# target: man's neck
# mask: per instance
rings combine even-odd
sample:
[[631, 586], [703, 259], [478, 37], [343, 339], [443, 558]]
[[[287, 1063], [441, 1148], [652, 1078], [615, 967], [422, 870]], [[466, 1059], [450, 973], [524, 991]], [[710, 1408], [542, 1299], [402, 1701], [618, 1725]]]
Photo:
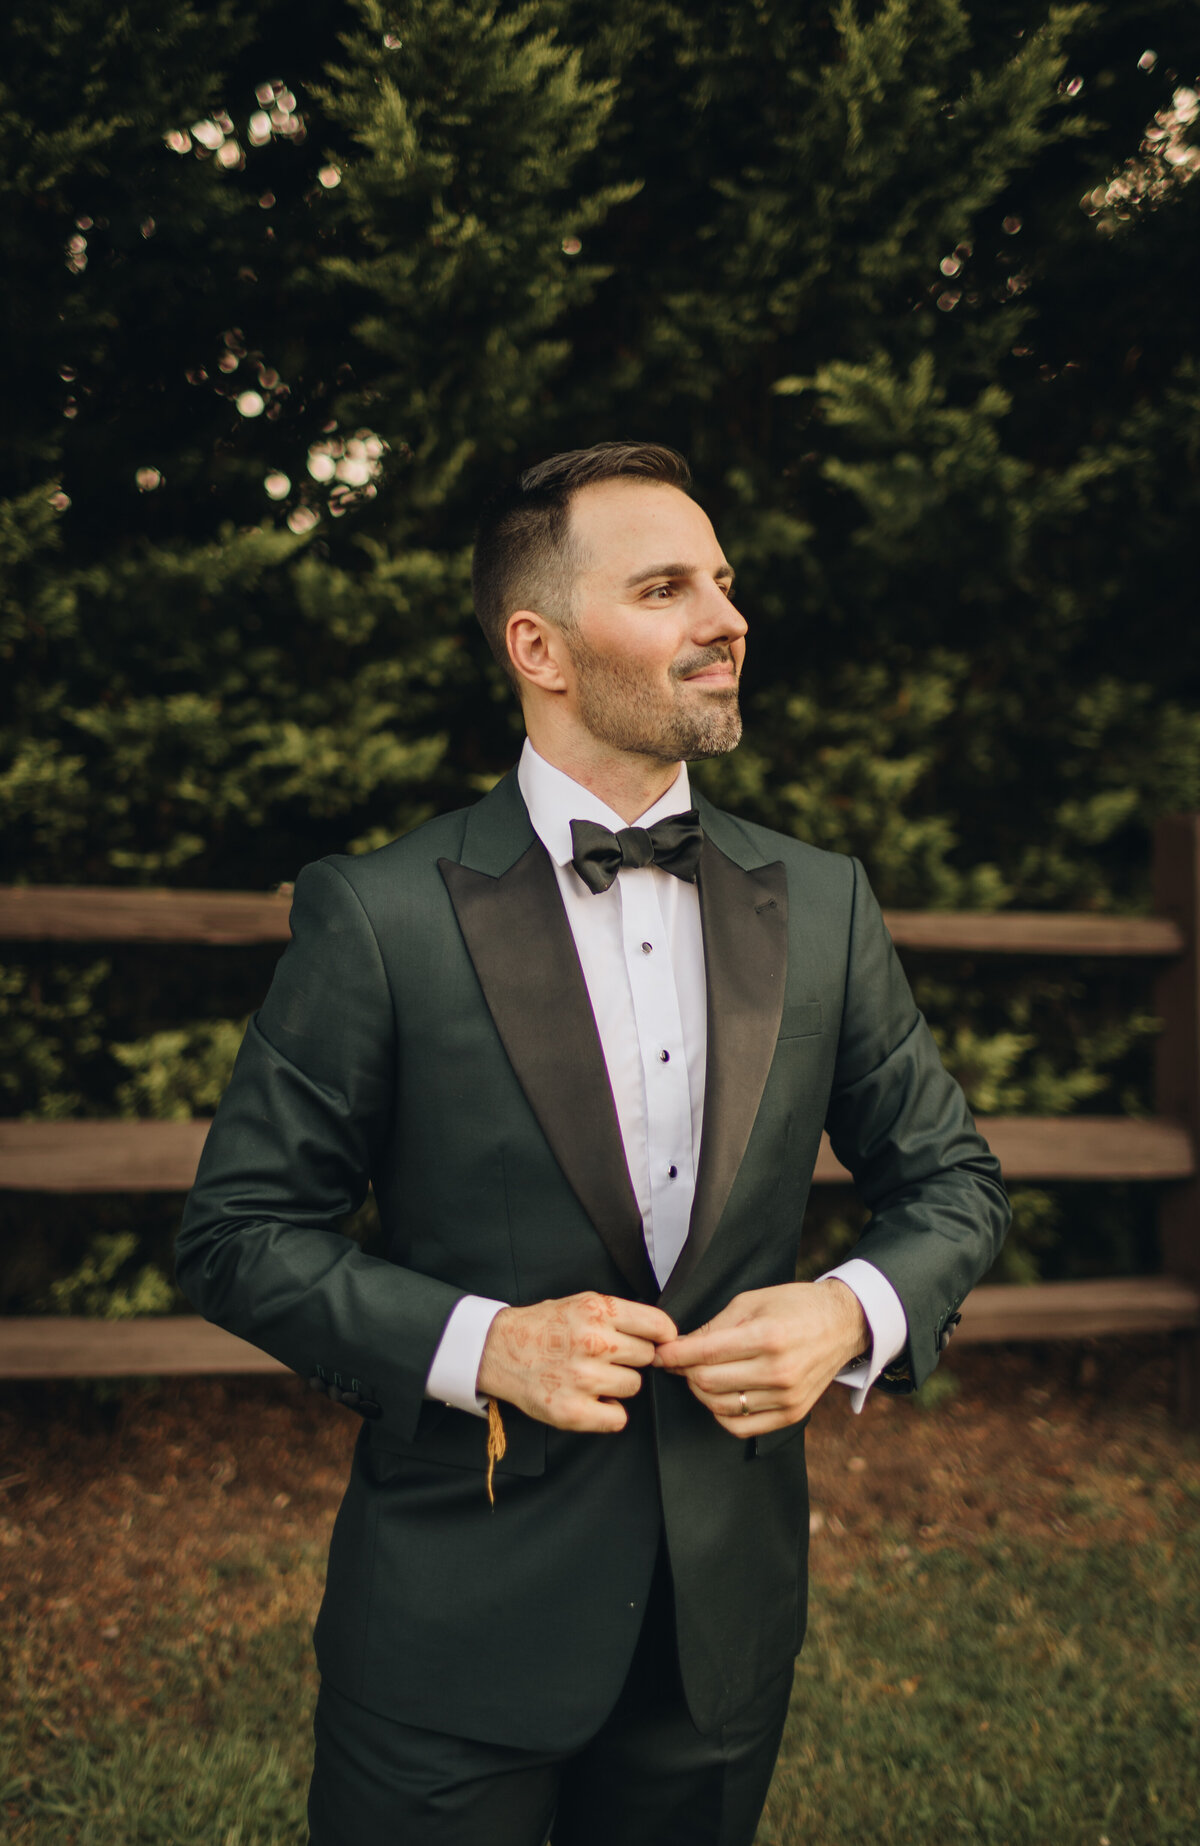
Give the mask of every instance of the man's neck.
[[680, 764], [611, 750], [590, 741], [534, 735], [534, 727], [530, 727], [530, 742], [542, 759], [594, 794], [629, 825], [635, 824], [672, 786], [679, 776]]

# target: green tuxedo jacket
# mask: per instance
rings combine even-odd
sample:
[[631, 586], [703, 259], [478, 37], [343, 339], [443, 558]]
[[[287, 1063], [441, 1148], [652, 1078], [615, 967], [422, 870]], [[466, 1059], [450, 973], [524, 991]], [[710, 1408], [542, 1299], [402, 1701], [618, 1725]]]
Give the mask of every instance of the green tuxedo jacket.
[[[664, 1524], [675, 1586], [682, 1680], [698, 1727], [716, 1729], [800, 1648], [806, 1613], [808, 1513], [803, 1424], [748, 1443], [726, 1434], [677, 1377], [650, 1370], [620, 1435], [556, 1431], [509, 1408], [494, 1510], [486, 1499], [484, 1421], [423, 1398], [425, 1379], [451, 1309], [466, 1292], [527, 1304], [591, 1288], [661, 1304], [683, 1332], [702, 1324], [741, 1291], [790, 1281], [822, 1128], [874, 1214], [856, 1249], [890, 1279], [907, 1313], [909, 1341], [883, 1388], [915, 1390], [934, 1366], [961, 1301], [994, 1259], [1010, 1215], [996, 1163], [938, 1057], [859, 863], [743, 822], [699, 800], [705, 837], [698, 878], [708, 994], [708, 1052], [702, 1140], [690, 1236], [661, 1295], [648, 1260], [599, 1041], [553, 871], [511, 774], [476, 806], [435, 820], [374, 854], [311, 864], [296, 881], [291, 942], [249, 1031], [205, 1147], [176, 1248], [179, 1283], [199, 1311], [355, 1405], [364, 1418], [334, 1533], [315, 1642], [320, 1673], [358, 1703], [417, 1725], [504, 1744], [566, 1750], [594, 1732], [615, 1699], [629, 1664]], [[374, 1186], [387, 1256], [368, 1256], [336, 1229]]]

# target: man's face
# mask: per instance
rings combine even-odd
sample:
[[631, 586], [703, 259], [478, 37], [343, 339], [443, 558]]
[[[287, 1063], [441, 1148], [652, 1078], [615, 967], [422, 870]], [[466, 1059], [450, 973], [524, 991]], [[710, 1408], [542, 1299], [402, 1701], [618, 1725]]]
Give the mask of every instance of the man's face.
[[572, 533], [582, 561], [574, 586], [574, 622], [566, 638], [574, 677], [572, 691], [578, 720], [593, 739], [624, 752], [667, 762], [713, 756], [734, 749], [741, 736], [738, 685], [745, 649], [746, 623], [731, 601], [732, 572], [705, 512], [682, 491], [663, 483], [618, 479], [589, 486], [574, 496], [571, 508]]

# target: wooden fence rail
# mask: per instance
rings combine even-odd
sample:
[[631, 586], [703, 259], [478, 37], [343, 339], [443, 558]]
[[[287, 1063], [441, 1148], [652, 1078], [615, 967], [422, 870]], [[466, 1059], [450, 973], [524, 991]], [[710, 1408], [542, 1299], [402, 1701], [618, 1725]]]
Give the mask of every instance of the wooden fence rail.
[[[1153, 875], [1157, 914], [1143, 918], [1040, 913], [885, 912], [896, 946], [907, 952], [1146, 959], [1156, 964], [1155, 1005], [1164, 1023], [1157, 1051], [1157, 1113], [1152, 1117], [991, 1117], [982, 1124], [1008, 1180], [1154, 1182], [1158, 1185], [1164, 1273], [1160, 1276], [976, 1289], [963, 1305], [962, 1341], [1056, 1339], [1154, 1332], [1171, 1336], [1178, 1356], [1178, 1403], [1184, 1420], [1200, 1422], [1200, 1024], [1200, 815], [1181, 815], [1158, 824]], [[47, 887], [0, 887], [0, 941], [171, 942], [225, 947], [287, 940], [290, 889], [268, 894]], [[192, 1183], [207, 1121], [0, 1121], [0, 1189], [71, 1193], [184, 1192]], [[98, 1322], [55, 1317], [0, 1320], [0, 1378], [281, 1370], [267, 1355], [193, 1315], [128, 1322]], [[850, 1178], [823, 1140], [815, 1175], [817, 1184], [843, 1184]]]
[[[0, 1189], [63, 1193], [186, 1192], [192, 1184], [209, 1121], [67, 1121], [0, 1121]], [[1197, 1167], [1191, 1138], [1181, 1126], [1165, 1120], [1118, 1117], [990, 1117], [984, 1124], [989, 1143], [1009, 1181], [1180, 1181], [1192, 1178]], [[816, 1184], [847, 1184], [851, 1178], [823, 1136], [814, 1176]]]
[[[29, 886], [0, 888], [0, 940], [188, 943], [227, 946], [286, 941], [289, 935], [290, 886], [271, 894], [206, 891]], [[917, 951], [1026, 955], [1166, 958], [1179, 955], [1186, 944], [1182, 929], [1169, 917], [1119, 917], [1073, 913], [1005, 912], [1001, 913], [884, 911], [885, 919], [897, 947]]]

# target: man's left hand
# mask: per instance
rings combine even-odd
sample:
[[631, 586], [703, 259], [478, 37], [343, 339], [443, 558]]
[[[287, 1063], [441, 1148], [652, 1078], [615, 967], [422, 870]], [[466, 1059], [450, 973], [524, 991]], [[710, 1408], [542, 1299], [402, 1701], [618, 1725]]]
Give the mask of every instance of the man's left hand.
[[690, 1389], [729, 1433], [742, 1438], [762, 1435], [802, 1420], [839, 1372], [870, 1345], [870, 1329], [857, 1295], [837, 1277], [828, 1281], [788, 1284], [741, 1293], [710, 1321], [692, 1333], [659, 1344], [651, 1364], [685, 1376]]

